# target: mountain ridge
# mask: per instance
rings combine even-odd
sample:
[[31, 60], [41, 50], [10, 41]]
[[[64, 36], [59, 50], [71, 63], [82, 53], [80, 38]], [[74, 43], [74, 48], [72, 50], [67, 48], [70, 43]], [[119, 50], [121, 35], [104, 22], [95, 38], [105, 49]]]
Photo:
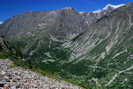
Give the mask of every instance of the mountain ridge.
[[[105, 15], [103, 12], [100, 16], [95, 13], [84, 13], [78, 12], [71, 8], [67, 8], [60, 10], [53, 11], [47, 12], [31, 12], [13, 17], [13, 18], [1, 25], [0, 30], [0, 36], [2, 36], [3, 41], [7, 42], [8, 46], [7, 48], [10, 48], [9, 52], [15, 57], [14, 62], [18, 63], [23, 60], [26, 65], [31, 68], [38, 68], [42, 70], [46, 70], [57, 74], [61, 77], [71, 80], [73, 82], [85, 87], [85, 89], [98, 87], [102, 88], [115, 89], [132, 89], [132, 73], [133, 45], [132, 47], [133, 41], [133, 3], [128, 3], [123, 6], [111, 11], [107, 11]], [[20, 62], [20, 66], [22, 63]]]

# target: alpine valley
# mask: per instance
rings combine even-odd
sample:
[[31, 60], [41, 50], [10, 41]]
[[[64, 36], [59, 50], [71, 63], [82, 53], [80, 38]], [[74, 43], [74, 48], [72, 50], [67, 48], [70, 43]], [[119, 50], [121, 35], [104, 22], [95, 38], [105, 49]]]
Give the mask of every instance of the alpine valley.
[[85, 89], [133, 89], [133, 3], [126, 3], [128, 4], [117, 5], [119, 6], [112, 5], [108, 5], [104, 8], [100, 10], [92, 12], [79, 12], [72, 8], [64, 8], [59, 10], [47, 11], [38, 11], [28, 12], [14, 16], [1, 24], [0, 25], [0, 58], [10, 58], [16, 65], [33, 70], [39, 71], [43, 74], [48, 73], [52, 74], [52, 75], [82, 87]]

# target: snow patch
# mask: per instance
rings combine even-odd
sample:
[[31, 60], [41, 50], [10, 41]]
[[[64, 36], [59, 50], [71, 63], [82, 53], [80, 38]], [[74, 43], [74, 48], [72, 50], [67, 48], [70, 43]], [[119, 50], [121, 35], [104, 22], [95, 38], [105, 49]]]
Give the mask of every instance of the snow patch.
[[98, 9], [100, 10], [93, 11], [93, 13], [100, 13], [109, 9], [109, 8], [116, 9], [125, 5], [126, 4], [122, 4], [116, 5], [108, 4], [102, 9]]
[[122, 4], [116, 5], [108, 4], [102, 9], [105, 10], [106, 10], [110, 7], [114, 9], [116, 9], [120, 7], [125, 5], [126, 4]]

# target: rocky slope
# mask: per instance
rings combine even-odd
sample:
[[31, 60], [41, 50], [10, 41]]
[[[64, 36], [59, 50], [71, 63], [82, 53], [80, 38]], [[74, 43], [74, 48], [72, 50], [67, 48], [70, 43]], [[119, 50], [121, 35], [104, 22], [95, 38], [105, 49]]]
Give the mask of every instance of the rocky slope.
[[49, 78], [45, 76], [43, 76], [37, 73], [35, 73], [27, 69], [24, 69], [20, 67], [12, 67], [10, 66], [14, 64], [9, 60], [7, 59], [2, 60], [4, 59], [0, 59], [0, 66], [1, 64], [0, 68], [1, 72], [0, 73], [0, 83], [5, 83], [5, 86], [7, 86], [11, 88], [12, 89], [81, 89], [81, 88], [65, 82], [63, 81], [61, 81], [54, 79]]
[[98, 87], [102, 88], [105, 87], [111, 89], [132, 89], [133, 74], [132, 69], [133, 71], [133, 45], [132, 47], [133, 41], [133, 3], [129, 3], [125, 5], [118, 8], [107, 7], [109, 8], [98, 13], [83, 13], [75, 11], [73, 8], [67, 8], [59, 10], [43, 12], [30, 12], [18, 15], [8, 20], [1, 25], [0, 26], [0, 36], [2, 37], [1, 46], [1, 51], [5, 51], [17, 59], [13, 59], [16, 63], [23, 64], [20, 62], [24, 62], [26, 66], [28, 66], [31, 68], [38, 68], [42, 70], [46, 70], [57, 74], [61, 77], [67, 79], [72, 82], [76, 83], [86, 88], [93, 88]]
[[[133, 56], [132, 58], [133, 52], [133, 45], [132, 47], [133, 41], [133, 12], [132, 7], [133, 9], [133, 4], [128, 4], [124, 6], [117, 9], [111, 13], [97, 21], [96, 23], [91, 25], [87, 31], [82, 35], [77, 38], [73, 41], [70, 41], [70, 43], [66, 43], [65, 47], [70, 47], [73, 51], [73, 52], [70, 59], [74, 59], [75, 60], [70, 60], [73, 65], [78, 66], [79, 66], [79, 63], [83, 63], [80, 67], [81, 68], [76, 68], [75, 72], [83, 68], [83, 72], [86, 71], [86, 75], [84, 72], [77, 75], [79, 75], [79, 76], [84, 74], [88, 77], [85, 78], [94, 78], [101, 83], [108, 87], [115, 89], [131, 89], [132, 87], [132, 80], [133, 60]], [[83, 67], [82, 65], [85, 65], [84, 68]], [[95, 75], [90, 75], [91, 73]], [[73, 70], [70, 72], [75, 71]]]
[[1, 25], [0, 26], [0, 36], [5, 37], [4, 39], [8, 41], [12, 47], [10, 47], [16, 50], [17, 47], [17, 50], [21, 51], [21, 53], [22, 59], [34, 58], [39, 58], [41, 54], [41, 58], [49, 56], [46, 54], [50, 51], [53, 51], [53, 48], [60, 48], [60, 46], [66, 42], [70, 41], [76, 38], [80, 35], [84, 33], [88, 30], [90, 25], [94, 23], [99, 19], [110, 13], [114, 10], [116, 10], [114, 8], [110, 6], [106, 6], [106, 10], [104, 9], [99, 13], [92, 12], [88, 13], [81, 13], [76, 11], [72, 8], [65, 8], [60, 10], [41, 12], [25, 12], [27, 13], [17, 15], [6, 21]]

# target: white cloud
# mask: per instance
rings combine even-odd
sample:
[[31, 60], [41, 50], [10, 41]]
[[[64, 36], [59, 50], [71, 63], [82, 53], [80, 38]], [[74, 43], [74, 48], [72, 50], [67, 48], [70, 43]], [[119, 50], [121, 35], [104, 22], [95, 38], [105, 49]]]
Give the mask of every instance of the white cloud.
[[98, 9], [100, 10], [93, 11], [93, 13], [98, 13], [102, 12], [102, 9]]
[[0, 25], [1, 24], [4, 22], [0, 21]]

